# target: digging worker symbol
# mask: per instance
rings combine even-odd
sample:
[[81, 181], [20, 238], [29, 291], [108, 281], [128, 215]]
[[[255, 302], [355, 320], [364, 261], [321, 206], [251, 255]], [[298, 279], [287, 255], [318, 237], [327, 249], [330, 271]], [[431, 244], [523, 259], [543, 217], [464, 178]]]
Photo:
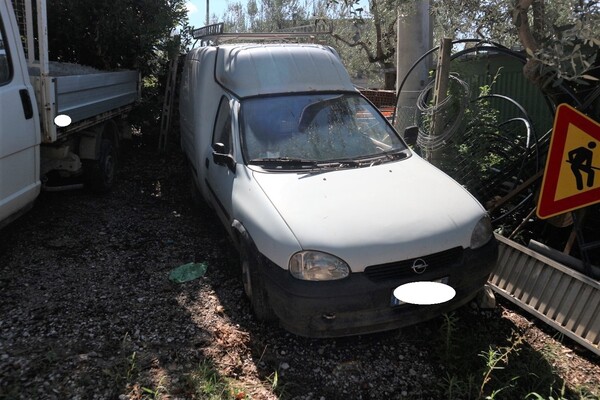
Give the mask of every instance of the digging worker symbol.
[[593, 150], [596, 146], [595, 142], [592, 141], [588, 143], [587, 147], [583, 146], [574, 149], [569, 152], [567, 162], [571, 164], [571, 168], [576, 180], [576, 185], [578, 190], [583, 190], [584, 186], [583, 177], [584, 173], [586, 176], [586, 185], [589, 189], [594, 186], [595, 170], [600, 170], [600, 168], [592, 166], [593, 154]]

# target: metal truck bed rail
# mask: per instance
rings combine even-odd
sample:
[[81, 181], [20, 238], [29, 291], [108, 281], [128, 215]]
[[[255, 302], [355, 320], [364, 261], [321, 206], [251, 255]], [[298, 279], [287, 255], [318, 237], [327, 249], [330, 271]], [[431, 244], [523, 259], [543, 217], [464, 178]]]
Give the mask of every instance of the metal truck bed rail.
[[[46, 86], [46, 96], [37, 96], [39, 110], [42, 115], [43, 135], [43, 141], [47, 143], [54, 142], [71, 130], [66, 129], [62, 130], [56, 127], [53, 122], [56, 115], [65, 114], [69, 116], [74, 124], [120, 108], [135, 102], [139, 95], [139, 80], [137, 71], [120, 71], [118, 72], [101, 72], [93, 74], [42, 77], [38, 76], [32, 76], [32, 82], [37, 93], [42, 93]], [[42, 99], [46, 99], [45, 104], [41, 104]]]
[[557, 262], [501, 236], [497, 235], [500, 252], [497, 266], [491, 275], [489, 281], [494, 291], [525, 310], [596, 354], [600, 356], [600, 283]]

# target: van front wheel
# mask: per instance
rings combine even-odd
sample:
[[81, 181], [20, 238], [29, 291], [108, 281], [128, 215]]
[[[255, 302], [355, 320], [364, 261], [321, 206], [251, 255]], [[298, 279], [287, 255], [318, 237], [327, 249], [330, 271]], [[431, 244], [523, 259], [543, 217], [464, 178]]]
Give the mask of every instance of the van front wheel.
[[244, 290], [251, 303], [253, 311], [259, 321], [264, 322], [270, 322], [276, 320], [276, 316], [269, 302], [268, 296], [265, 287], [258, 270], [259, 257], [251, 250], [247, 244], [242, 244], [240, 252], [240, 258]]

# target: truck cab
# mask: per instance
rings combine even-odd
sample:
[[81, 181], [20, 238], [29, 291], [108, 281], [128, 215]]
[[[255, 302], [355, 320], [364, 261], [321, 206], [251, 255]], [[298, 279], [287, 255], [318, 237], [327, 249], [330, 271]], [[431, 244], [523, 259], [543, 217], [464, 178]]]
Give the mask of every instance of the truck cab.
[[[232, 44], [210, 45], [194, 49], [186, 57], [180, 91], [181, 146], [189, 162], [193, 181], [192, 186], [216, 212], [240, 253], [242, 282], [256, 316], [263, 321], [278, 321], [286, 330], [302, 336], [327, 337], [353, 335], [392, 329], [426, 320], [467, 303], [482, 288], [496, 262], [497, 247], [485, 209], [463, 187], [414, 153], [381, 113], [355, 89], [335, 50], [317, 44]], [[418, 281], [438, 282], [452, 287], [457, 293], [451, 301], [426, 306], [404, 303], [394, 297], [394, 290], [401, 285]]]
[[6, 223], [15, 218], [30, 207], [41, 190], [39, 148], [41, 141], [40, 125], [39, 116], [35, 107], [35, 95], [29, 77], [15, 19], [12, 10], [8, 9], [8, 3], [3, 1], [0, 5], [0, 128], [2, 132], [0, 136], [0, 223]]

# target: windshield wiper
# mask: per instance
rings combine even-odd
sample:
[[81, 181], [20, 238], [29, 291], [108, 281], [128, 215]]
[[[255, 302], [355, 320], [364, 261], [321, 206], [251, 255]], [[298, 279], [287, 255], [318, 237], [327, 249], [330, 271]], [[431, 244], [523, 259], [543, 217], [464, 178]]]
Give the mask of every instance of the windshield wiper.
[[313, 169], [307, 171], [308, 175], [313, 175], [346, 169], [357, 168], [361, 165], [358, 161], [354, 160], [342, 160], [340, 161], [333, 161], [317, 163]]
[[369, 164], [369, 166], [378, 165], [388, 161], [396, 161], [404, 159], [410, 156], [406, 148], [402, 150], [397, 150], [385, 152], [380, 154], [375, 157], [373, 157], [366, 159], [360, 161], [362, 161], [361, 165]]
[[317, 165], [316, 161], [284, 157], [278, 157], [274, 158], [259, 158], [250, 160], [248, 164], [258, 165], [265, 168], [284, 169], [310, 169], [316, 167]]
[[389, 160], [394, 161], [401, 160], [407, 158], [409, 155], [408, 149], [402, 149], [404, 150], [399, 150], [387, 152], [385, 154], [388, 158]]

